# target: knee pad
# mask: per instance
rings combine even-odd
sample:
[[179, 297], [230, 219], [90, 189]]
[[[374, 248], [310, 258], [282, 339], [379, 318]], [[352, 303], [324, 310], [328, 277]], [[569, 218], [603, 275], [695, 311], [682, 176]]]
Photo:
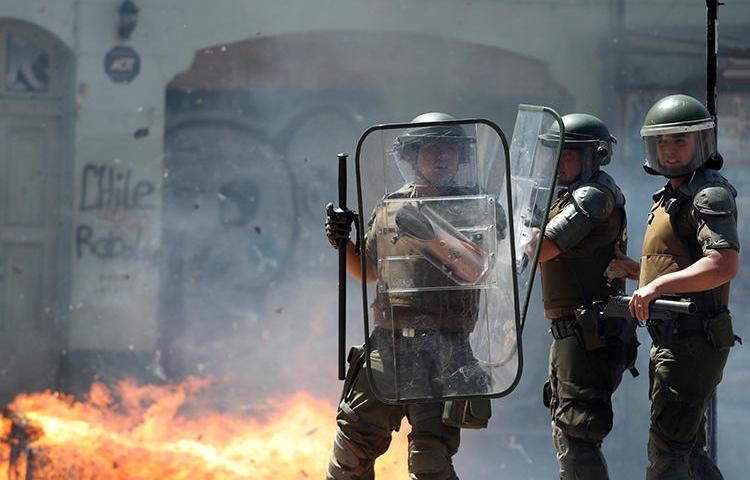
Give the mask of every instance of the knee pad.
[[437, 440], [426, 438], [412, 439], [409, 443], [409, 471], [413, 479], [426, 480], [449, 480], [455, 478], [452, 463], [448, 449], [444, 444]]
[[373, 470], [375, 458], [370, 458], [365, 451], [349, 438], [339, 429], [334, 439], [333, 451], [329, 461], [327, 476], [327, 480], [344, 480], [365, 479], [374, 478], [374, 472]]
[[613, 425], [613, 414], [611, 406], [602, 400], [587, 400], [561, 399], [553, 415], [554, 424], [564, 432], [567, 436], [593, 444], [600, 444], [611, 430]]
[[559, 427], [553, 424], [553, 439], [560, 468], [560, 480], [608, 480], [608, 474], [606, 462], [600, 450], [601, 444], [585, 441], [568, 435]]

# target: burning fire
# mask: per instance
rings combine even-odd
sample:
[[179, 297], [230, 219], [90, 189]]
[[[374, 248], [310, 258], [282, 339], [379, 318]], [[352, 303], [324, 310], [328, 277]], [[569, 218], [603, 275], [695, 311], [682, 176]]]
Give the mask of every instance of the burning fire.
[[[79, 402], [68, 396], [50, 392], [20, 395], [4, 410], [0, 435], [0, 476], [13, 480], [67, 479], [84, 480], [134, 480], [175, 479], [208, 480], [323, 479], [335, 432], [335, 408], [329, 403], [304, 392], [297, 393], [277, 404], [267, 401], [270, 413], [261, 419], [195, 407], [194, 398], [210, 384], [207, 380], [192, 379], [180, 385], [164, 386], [139, 386], [131, 381], [123, 381], [111, 390], [101, 384], [93, 384], [87, 402]], [[376, 464], [377, 479], [395, 480], [408, 478], [406, 463], [406, 428], [402, 428], [388, 452]]]

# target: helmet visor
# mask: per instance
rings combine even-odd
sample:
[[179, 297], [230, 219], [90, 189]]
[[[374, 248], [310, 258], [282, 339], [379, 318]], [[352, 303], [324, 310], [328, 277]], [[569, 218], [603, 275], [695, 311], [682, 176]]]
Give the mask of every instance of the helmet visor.
[[715, 137], [713, 128], [704, 130], [662, 134], [651, 134], [643, 136], [646, 156], [646, 165], [658, 173], [667, 177], [676, 177], [688, 174], [702, 166], [713, 154], [715, 150]]
[[[589, 136], [566, 132], [565, 136], [564, 149], [580, 150], [583, 157], [592, 159], [596, 165], [606, 165], [610, 163], [613, 153], [613, 145], [618, 142], [614, 137], [610, 136], [608, 140], [597, 139]], [[542, 146], [555, 150], [559, 149], [559, 132], [549, 131], [539, 136]]]
[[468, 136], [415, 135], [410, 135], [395, 142], [395, 147], [392, 153], [397, 167], [405, 183], [418, 185], [473, 187], [477, 186], [477, 179], [476, 138]]

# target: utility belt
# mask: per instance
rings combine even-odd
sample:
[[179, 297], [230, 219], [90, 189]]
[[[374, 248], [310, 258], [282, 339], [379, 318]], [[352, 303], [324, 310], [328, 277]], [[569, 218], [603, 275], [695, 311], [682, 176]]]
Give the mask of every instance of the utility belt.
[[635, 361], [639, 343], [635, 334], [636, 322], [630, 319], [613, 317], [605, 317], [593, 308], [577, 308], [574, 315], [567, 315], [552, 319], [550, 326], [550, 333], [555, 340], [559, 340], [573, 336], [577, 336], [578, 340], [587, 351], [593, 351], [609, 345], [617, 345], [624, 350], [625, 367], [634, 378], [640, 374], [635, 367]]
[[575, 316], [571, 315], [552, 319], [551, 322], [549, 331], [554, 340], [559, 340], [576, 335], [578, 328]]
[[417, 329], [406, 327], [393, 329], [389, 327], [377, 326], [380, 330], [385, 331], [391, 336], [407, 338], [422, 338], [430, 335], [443, 336], [447, 336], [451, 335], [455, 336], [460, 335], [468, 335], [468, 332], [452, 329]]
[[401, 306], [394, 306], [383, 310], [377, 307], [373, 308], [373, 322], [375, 326], [390, 330], [399, 331], [400, 335], [406, 337], [413, 337], [419, 333], [440, 331], [445, 332], [471, 332], [476, 322], [476, 315], [473, 311], [468, 314], [459, 314], [444, 312], [427, 312], [417, 308]]
[[680, 335], [694, 333], [699, 333], [706, 336], [716, 349], [722, 350], [734, 346], [735, 342], [742, 344], [742, 339], [734, 334], [729, 310], [724, 307], [718, 313], [710, 314], [703, 313], [696, 315], [677, 315], [673, 318], [647, 321], [647, 329], [654, 344], [658, 346], [668, 346], [673, 342], [675, 335]]
[[558, 317], [551, 320], [550, 331], [553, 338], [557, 340], [576, 335], [581, 338], [588, 351], [604, 346], [609, 338], [621, 338], [634, 335], [635, 329], [634, 322], [623, 318], [605, 317], [595, 310], [590, 308], [576, 308], [575, 314]]

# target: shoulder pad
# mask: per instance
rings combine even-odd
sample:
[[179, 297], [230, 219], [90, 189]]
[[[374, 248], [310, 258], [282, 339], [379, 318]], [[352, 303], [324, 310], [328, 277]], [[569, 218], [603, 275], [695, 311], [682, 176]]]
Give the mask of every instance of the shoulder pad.
[[594, 184], [586, 184], [577, 188], [573, 193], [573, 201], [576, 205], [576, 209], [593, 220], [604, 220], [611, 214], [615, 207], [615, 199], [613, 194], [607, 189]]
[[612, 194], [614, 198], [615, 206], [619, 208], [624, 207], [625, 203], [625, 199], [624, 195], [619, 187], [616, 183], [613, 177], [612, 177], [606, 172], [599, 170], [592, 178], [590, 182], [586, 183], [592, 183], [605, 188]]
[[[737, 193], [733, 186], [717, 171], [712, 169], [700, 168], [694, 172], [689, 182], [685, 185], [685, 189], [683, 192], [693, 198], [707, 186], [721, 186], [727, 188], [735, 197]], [[683, 191], [683, 185], [678, 189]]]
[[716, 184], [706, 186], [696, 193], [693, 199], [693, 205], [701, 214], [718, 215], [734, 214], [736, 211], [735, 197], [736, 193], [727, 186], [729, 185]]

